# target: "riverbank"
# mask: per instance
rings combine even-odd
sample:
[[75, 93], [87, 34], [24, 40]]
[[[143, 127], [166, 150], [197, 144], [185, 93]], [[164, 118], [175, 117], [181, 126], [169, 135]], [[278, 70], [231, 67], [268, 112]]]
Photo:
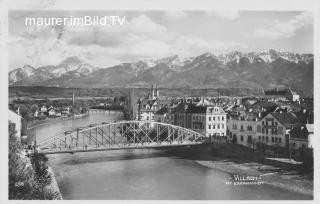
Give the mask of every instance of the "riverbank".
[[51, 167], [49, 165], [48, 167], [48, 172], [52, 180], [51, 179], [51, 183], [47, 188], [50, 192], [54, 192], [54, 196], [53, 200], [63, 200], [63, 198], [58, 185], [55, 175]]
[[247, 177], [246, 176], [260, 177], [264, 185], [269, 185], [280, 188], [285, 190], [309, 196], [311, 200], [313, 197], [313, 180], [308, 179], [301, 175], [296, 171], [289, 171], [278, 168], [273, 166], [252, 162], [246, 162], [229, 159], [220, 158], [216, 158], [210, 161], [198, 160], [195, 161], [199, 164], [206, 167], [220, 171], [231, 174], [233, 179], [234, 174], [235, 175]]
[[82, 118], [89, 115], [89, 112], [83, 114], [72, 116], [60, 117], [47, 119], [43, 120], [39, 120], [34, 122], [29, 122], [27, 126], [27, 128], [28, 130], [36, 128], [42, 126], [47, 125], [61, 121]]

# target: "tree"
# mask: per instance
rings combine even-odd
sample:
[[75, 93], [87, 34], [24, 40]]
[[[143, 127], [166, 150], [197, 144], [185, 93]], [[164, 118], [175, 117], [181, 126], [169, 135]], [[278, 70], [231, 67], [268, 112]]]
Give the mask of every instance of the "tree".
[[34, 199], [52, 199], [57, 197], [57, 193], [47, 188], [48, 185], [51, 184], [52, 179], [48, 171], [48, 167], [46, 163], [49, 160], [42, 154], [33, 154], [31, 157], [31, 162], [32, 166], [27, 164], [29, 163], [22, 157], [21, 153], [23, 150], [20, 142], [16, 135], [15, 124], [9, 122], [9, 199], [15, 200]]
[[36, 183], [36, 188], [39, 193], [40, 196], [41, 194], [41, 198], [39, 199], [50, 199], [52, 198], [48, 198], [47, 186], [51, 184], [52, 180], [52, 178], [48, 171], [48, 166], [46, 162], [48, 161], [48, 159], [45, 155], [38, 153], [34, 153], [31, 157], [31, 161], [34, 171], [35, 174], [34, 175]]
[[29, 178], [32, 178], [32, 171], [28, 170], [27, 163], [22, 159], [21, 154], [22, 149], [20, 143], [17, 138], [15, 128], [15, 124], [9, 122], [9, 199], [33, 199], [34, 194], [33, 189], [34, 182]]

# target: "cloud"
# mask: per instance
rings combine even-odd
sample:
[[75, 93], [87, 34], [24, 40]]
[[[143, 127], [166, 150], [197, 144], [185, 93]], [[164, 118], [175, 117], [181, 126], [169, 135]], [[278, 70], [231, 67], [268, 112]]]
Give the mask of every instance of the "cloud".
[[15, 10], [26, 9], [32, 10], [33, 9], [46, 9], [54, 6], [56, 2], [55, 1], [55, 0], [19, 0], [10, 0], [12, 1], [8, 1], [8, 5], [9, 9]]
[[207, 11], [205, 12], [207, 16], [215, 16], [222, 19], [233, 20], [239, 18], [239, 16], [240, 16], [238, 11], [236, 10], [214, 10], [210, 11]]
[[282, 38], [288, 38], [293, 37], [298, 30], [303, 28], [308, 25], [312, 25], [313, 21], [313, 13], [311, 12], [304, 12], [298, 15], [297, 15], [292, 19], [285, 22], [282, 22], [278, 20], [275, 20], [269, 24], [264, 26], [262, 26], [254, 30], [252, 35], [249, 35], [250, 37], [263, 38], [277, 39]]
[[23, 32], [16, 32], [14, 37], [11, 38], [8, 46], [10, 67], [15, 68], [20, 67], [26, 64], [36, 67], [48, 65], [57, 65], [65, 58], [71, 56], [77, 56], [89, 63], [95, 66], [102, 67], [109, 67], [120, 63], [136, 61], [141, 58], [147, 57], [150, 58], [156, 58], [165, 57], [176, 54], [184, 56], [194, 56], [199, 55], [205, 52], [221, 52], [241, 49], [246, 48], [245, 44], [229, 41], [221, 41], [194, 36], [181, 35], [169, 30], [164, 26], [155, 22], [147, 15], [141, 14], [131, 19], [127, 19], [123, 26], [66, 26], [48, 30], [44, 29], [39, 29], [23, 30]]
[[164, 14], [165, 18], [171, 19], [172, 18], [182, 18], [187, 16], [187, 13], [183, 11], [179, 10], [175, 10], [173, 11], [165, 11]]

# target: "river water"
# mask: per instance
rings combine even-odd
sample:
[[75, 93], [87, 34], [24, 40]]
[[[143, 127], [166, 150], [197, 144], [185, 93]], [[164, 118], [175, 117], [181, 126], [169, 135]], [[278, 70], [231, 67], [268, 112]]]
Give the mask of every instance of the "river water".
[[[192, 159], [184, 158], [178, 156], [167, 150], [149, 150], [122, 150], [99, 152], [48, 155], [49, 160], [49, 164], [53, 169], [61, 192], [64, 199], [132, 199], [198, 199], [310, 199], [310, 198], [299, 194], [288, 192], [278, 188], [265, 185], [256, 186], [256, 185], [239, 186], [225, 185], [231, 175], [216, 170], [201, 166]], [[77, 127], [84, 126], [95, 123], [108, 122], [124, 119], [120, 112], [107, 112], [104, 114], [91, 114], [87, 117], [68, 121], [61, 121], [36, 128], [33, 133], [39, 141], [40, 140]]]

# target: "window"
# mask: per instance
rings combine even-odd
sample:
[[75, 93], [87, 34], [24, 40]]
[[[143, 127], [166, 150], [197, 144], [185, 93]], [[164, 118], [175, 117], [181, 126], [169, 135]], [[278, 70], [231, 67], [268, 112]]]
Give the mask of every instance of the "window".
[[283, 127], [278, 127], [278, 131], [277, 131], [279, 135], [282, 134], [283, 134]]
[[220, 129], [220, 124], [217, 124], [217, 129]]
[[264, 133], [264, 128], [262, 128], [262, 133]]
[[274, 137], [273, 138], [272, 136], [271, 141], [274, 142]]
[[222, 121], [224, 121], [224, 116], [222, 116]]
[[262, 121], [262, 125], [264, 125], [264, 121]]
[[277, 124], [279, 123], [275, 122], [275, 126], [279, 125]]
[[263, 135], [262, 137], [262, 141], [264, 141], [265, 137]]
[[275, 142], [277, 143], [278, 142], [278, 138], [276, 136], [275, 138]]
[[215, 121], [215, 117], [213, 117], [213, 121]]
[[209, 125], [209, 129], [211, 129], [211, 125]]
[[243, 136], [242, 137], [241, 135], [240, 140], [243, 141]]
[[221, 128], [224, 129], [224, 124], [221, 124]]
[[261, 140], [261, 136], [260, 137], [259, 135], [258, 140]]
[[283, 142], [282, 141], [280, 137], [279, 139], [279, 143]]
[[209, 115], [209, 121], [211, 121], [211, 117]]
[[268, 136], [266, 136], [266, 140], [268, 143]]
[[257, 132], [260, 133], [261, 131], [262, 130], [260, 125], [258, 125], [257, 128]]
[[218, 121], [220, 121], [220, 116], [218, 116]]
[[266, 134], [268, 134], [268, 129], [266, 129]]
[[243, 129], [243, 125], [241, 125], [241, 131], [245, 130]]
[[213, 129], [215, 129], [215, 124], [213, 124]]

